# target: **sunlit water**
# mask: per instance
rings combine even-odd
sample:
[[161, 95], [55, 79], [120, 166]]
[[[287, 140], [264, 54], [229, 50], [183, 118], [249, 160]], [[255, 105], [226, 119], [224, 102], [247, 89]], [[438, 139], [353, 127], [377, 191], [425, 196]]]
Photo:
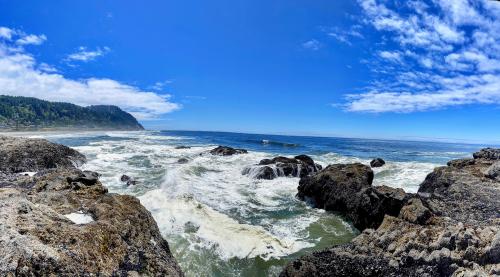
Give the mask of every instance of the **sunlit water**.
[[[434, 167], [444, 164], [450, 159], [468, 156], [481, 146], [440, 143], [301, 137], [202, 132], [168, 132], [145, 131], [141, 132], [88, 132], [65, 134], [31, 134], [32, 137], [43, 137], [75, 148], [87, 156], [88, 162], [83, 168], [102, 173], [101, 181], [113, 192], [138, 196], [141, 202], [153, 215], [163, 235], [167, 239], [176, 258], [187, 276], [257, 276], [278, 275], [283, 265], [301, 255], [333, 245], [350, 241], [358, 232], [350, 224], [337, 215], [312, 208], [295, 198], [299, 178], [282, 177], [272, 180], [255, 180], [241, 174], [244, 168], [261, 160], [279, 155], [292, 156], [306, 153], [323, 166], [335, 163], [361, 162], [367, 164], [373, 157], [382, 157], [388, 162], [384, 167], [376, 169], [374, 184], [402, 188], [408, 192], [416, 192], [420, 183]], [[226, 145], [248, 149], [248, 154], [225, 157], [211, 155], [206, 152], [218, 145]], [[134, 186], [128, 186], [119, 180], [122, 173], [133, 177], [139, 182]], [[179, 158], [186, 158], [190, 161], [185, 164], [178, 163]], [[180, 145], [192, 147], [188, 149], [175, 149]]]

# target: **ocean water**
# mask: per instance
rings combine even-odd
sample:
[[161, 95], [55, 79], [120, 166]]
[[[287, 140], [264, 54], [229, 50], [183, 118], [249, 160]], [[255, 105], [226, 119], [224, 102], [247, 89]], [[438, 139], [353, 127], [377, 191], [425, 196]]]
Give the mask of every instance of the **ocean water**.
[[[383, 167], [375, 169], [374, 185], [386, 185], [403, 189], [408, 192], [416, 192], [420, 183], [437, 166], [444, 165], [450, 159], [467, 157], [482, 147], [477, 145], [425, 142], [393, 141], [338, 138], [303, 137], [209, 132], [163, 131], [131, 132], [36, 133], [28, 136], [41, 137], [73, 147], [87, 156], [88, 162], [82, 168], [101, 172], [101, 182], [113, 192], [137, 196], [145, 207], [152, 213], [164, 237], [168, 240], [174, 255], [187, 276], [277, 276], [285, 264], [299, 256], [334, 245], [349, 242], [359, 232], [339, 215], [310, 207], [306, 203], [295, 199], [299, 178], [283, 177], [272, 180], [256, 180], [241, 174], [244, 168], [265, 158], [306, 154], [322, 165], [357, 162], [368, 164], [372, 158], [381, 157], [388, 163]], [[218, 145], [224, 145], [247, 149], [250, 153], [225, 157], [211, 155], [206, 152]], [[128, 186], [119, 180], [123, 173], [133, 177], [139, 182], [134, 186]], [[186, 158], [190, 161], [185, 164], [177, 163], [179, 158]], [[189, 149], [177, 149], [176, 146], [189, 146]]]

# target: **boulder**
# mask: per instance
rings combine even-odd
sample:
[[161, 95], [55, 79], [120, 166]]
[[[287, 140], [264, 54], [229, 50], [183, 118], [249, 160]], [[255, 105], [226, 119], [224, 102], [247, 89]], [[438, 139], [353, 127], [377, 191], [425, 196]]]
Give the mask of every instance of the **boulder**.
[[463, 158], [465, 159], [460, 159], [452, 160], [447, 163], [448, 166], [453, 167], [462, 168], [466, 166], [470, 166], [475, 164], [475, 159], [469, 158]]
[[[18, 143], [12, 137], [11, 142], [15, 144], [36, 145], [37, 149], [27, 150], [14, 160], [14, 166], [5, 165], [0, 173], [0, 251], [0, 276], [184, 276], [171, 253], [167, 242], [162, 236], [151, 214], [142, 206], [137, 198], [126, 195], [110, 194], [100, 182], [98, 172], [82, 171], [64, 162], [67, 157], [59, 156], [56, 163], [40, 161], [40, 157], [32, 157], [33, 153], [44, 153], [61, 147], [46, 141], [21, 139]], [[20, 166], [38, 170], [34, 176], [27, 176], [11, 173], [12, 169]], [[68, 151], [72, 157], [84, 156], [74, 151]], [[4, 147], [3, 153], [13, 157]], [[9, 148], [18, 153], [19, 148]]]
[[485, 174], [488, 178], [500, 180], [500, 161], [498, 161], [493, 164], [487, 169]]
[[379, 158], [377, 158], [373, 159], [370, 163], [370, 165], [372, 168], [377, 167], [383, 167], [381, 166], [385, 165], [385, 161], [383, 159]]
[[432, 214], [428, 208], [423, 205], [422, 201], [418, 198], [411, 198], [406, 205], [401, 208], [400, 214], [400, 218], [412, 223], [424, 225], [428, 221]]
[[137, 182], [134, 178], [127, 175], [123, 175], [120, 177], [120, 181], [125, 183], [128, 185], [126, 186], [136, 185], [137, 183]]
[[63, 145], [52, 143], [42, 139], [35, 139], [17, 138], [4, 136], [0, 136], [0, 171], [11, 173], [26, 172], [37, 172], [44, 169], [55, 168], [74, 168], [83, 164], [86, 160], [84, 156], [75, 150]]
[[295, 177], [303, 177], [315, 172], [321, 170], [321, 166], [319, 164], [315, 164], [312, 158], [306, 155], [300, 155], [293, 158], [279, 156], [272, 159], [264, 159], [260, 161], [258, 165], [245, 168], [242, 174], [244, 175], [248, 175], [253, 178], [258, 179], [273, 179], [277, 177], [282, 177], [286, 176]]
[[210, 149], [210, 154], [214, 155], [227, 156], [233, 155], [236, 154], [243, 154], [248, 153], [247, 150], [243, 149], [236, 149], [231, 147], [225, 146], [219, 146], [215, 148], [211, 150]]

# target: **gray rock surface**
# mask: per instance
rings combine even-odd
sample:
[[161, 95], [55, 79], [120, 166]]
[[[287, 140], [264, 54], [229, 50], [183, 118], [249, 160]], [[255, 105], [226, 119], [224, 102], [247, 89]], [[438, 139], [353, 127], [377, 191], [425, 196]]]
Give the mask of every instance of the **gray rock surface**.
[[[417, 195], [407, 194], [398, 215], [385, 214], [382, 223], [375, 229], [366, 229], [350, 243], [306, 255], [288, 264], [282, 272], [280, 276], [496, 276], [500, 275], [500, 181], [488, 177], [485, 173], [498, 159], [495, 153], [500, 153], [500, 149], [485, 149], [474, 154], [475, 159], [451, 161], [446, 167], [439, 167], [429, 174], [420, 187]], [[346, 213], [359, 213], [355, 205], [354, 210]], [[357, 193], [357, 198], [365, 195]], [[361, 180], [358, 175], [355, 180]]]
[[[9, 147], [2, 145], [0, 152], [9, 154], [10, 149], [21, 154], [21, 158], [15, 159], [16, 167], [30, 165], [29, 169], [40, 171], [32, 177], [11, 173], [13, 167], [5, 164], [0, 175], [0, 276], [179, 276], [183, 275], [171, 253], [167, 241], [163, 239], [155, 222], [151, 215], [135, 197], [108, 193], [106, 188], [99, 182], [99, 174], [89, 171], [82, 171], [71, 165], [66, 155], [47, 155], [41, 163], [42, 157], [33, 155], [66, 148], [41, 140], [14, 139], [9, 137]], [[84, 157], [75, 151], [66, 150], [60, 153], [70, 153], [72, 157]], [[30, 145], [30, 149], [22, 152], [23, 147], [11, 147], [16, 144]], [[30, 161], [36, 161], [33, 166]], [[28, 159], [29, 163], [21, 159]]]
[[374, 159], [370, 162], [370, 166], [373, 167], [383, 167], [381, 166], [385, 165], [385, 161], [381, 158], [376, 158]]

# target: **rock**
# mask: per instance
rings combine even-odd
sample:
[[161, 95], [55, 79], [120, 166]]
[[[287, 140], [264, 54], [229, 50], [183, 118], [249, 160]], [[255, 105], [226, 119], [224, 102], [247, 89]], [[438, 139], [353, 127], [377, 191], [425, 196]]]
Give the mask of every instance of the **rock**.
[[368, 228], [374, 228], [378, 227], [386, 214], [397, 216], [404, 202], [406, 196], [403, 190], [399, 189], [394, 189], [386, 186], [376, 187], [371, 186], [373, 179], [373, 172], [368, 166], [358, 163], [353, 164], [340, 164], [330, 165], [323, 170], [310, 176], [305, 177], [300, 180], [297, 195], [299, 199], [306, 200], [313, 203], [317, 207], [327, 210], [339, 212], [347, 217], [352, 222], [355, 227], [361, 230]]
[[475, 160], [470, 158], [467, 158], [463, 159], [459, 159], [453, 160], [448, 162], [447, 165], [453, 167], [462, 168], [466, 166], [470, 166], [475, 164]]
[[474, 159], [496, 160], [499, 160], [500, 158], [500, 149], [488, 148], [483, 148], [485, 149], [481, 149], [480, 151], [473, 154]]
[[236, 154], [243, 154], [248, 153], [247, 150], [243, 149], [236, 149], [231, 147], [223, 146], [219, 146], [215, 148], [211, 150], [210, 149], [210, 154], [215, 155], [228, 156]]
[[126, 186], [136, 185], [137, 183], [137, 182], [134, 178], [127, 175], [123, 175], [120, 177], [120, 181], [125, 183], [128, 185]]
[[315, 163], [309, 156], [305, 155], [300, 155], [293, 158], [279, 156], [272, 159], [264, 159], [260, 161], [258, 165], [247, 168], [241, 173], [244, 175], [248, 175], [253, 178], [258, 179], [273, 179], [277, 177], [291, 176], [292, 177], [303, 177], [308, 175], [314, 172], [321, 170], [321, 166]]
[[496, 179], [500, 181], [500, 161], [497, 161], [489, 167], [486, 171], [486, 177], [493, 179]]
[[180, 164], [185, 164], [189, 162], [190, 161], [186, 158], [180, 158], [177, 162]]
[[[32, 177], [8, 173], [12, 167], [6, 166], [7, 172], [0, 173], [0, 183], [9, 185], [0, 187], [0, 276], [129, 276], [134, 274], [148, 276], [184, 276], [170, 251], [168, 243], [163, 239], [157, 226], [151, 215], [140, 203], [138, 199], [132, 196], [112, 194], [98, 181], [99, 174], [89, 171], [84, 171], [71, 167], [58, 166], [54, 169], [51, 163], [38, 162], [36, 166], [39, 172]], [[25, 141], [21, 143], [36, 144], [39, 148], [35, 151], [26, 153], [43, 153], [49, 150], [43, 148], [53, 149], [59, 147], [48, 142], [38, 142]], [[65, 216], [80, 214], [92, 219], [83, 221], [71, 221]], [[39, 159], [25, 154], [21, 159], [35, 160]], [[29, 163], [18, 158], [15, 163], [24, 165]]]
[[0, 136], [0, 171], [9, 173], [26, 172], [37, 172], [43, 169], [56, 168], [74, 168], [84, 163], [86, 160], [84, 156], [78, 152], [68, 147], [59, 144], [51, 143], [42, 139], [31, 139]]
[[377, 158], [373, 159], [370, 163], [370, 165], [373, 169], [373, 167], [383, 167], [381, 166], [385, 165], [385, 161], [383, 159], [379, 158]]
[[[493, 158], [498, 149], [488, 149], [477, 153], [474, 163], [469, 160], [451, 161], [447, 167], [439, 167], [429, 174], [420, 187], [417, 195], [405, 194], [398, 216], [386, 213], [382, 222], [376, 229], [366, 229], [350, 243], [333, 247], [304, 256], [290, 263], [283, 270], [280, 276], [495, 276], [500, 270], [500, 188], [500, 181], [485, 177], [484, 173], [497, 161]], [[326, 187], [333, 183], [332, 179], [336, 178], [345, 182], [342, 176], [323, 175], [323, 181], [317, 176], [315, 187], [320, 188], [321, 183]], [[352, 206], [347, 204], [345, 214], [359, 214], [369, 207], [360, 208], [356, 205]], [[351, 189], [348, 193], [353, 193], [355, 198], [367, 198], [366, 193], [361, 193]], [[368, 186], [363, 181], [360, 190], [368, 191], [378, 188]], [[375, 210], [379, 202], [364, 201]], [[353, 188], [361, 181], [358, 175], [353, 182]], [[303, 179], [313, 179], [322, 172]], [[352, 197], [347, 203], [357, 203]], [[396, 211], [398, 205], [394, 205], [392, 213]]]
[[182, 146], [176, 146], [175, 149], [189, 149], [192, 147], [188, 146], [184, 146], [180, 145]]
[[426, 224], [426, 223], [432, 215], [429, 209], [423, 205], [422, 201], [418, 198], [411, 198], [406, 205], [401, 208], [400, 214], [400, 218], [412, 223], [419, 224]]

